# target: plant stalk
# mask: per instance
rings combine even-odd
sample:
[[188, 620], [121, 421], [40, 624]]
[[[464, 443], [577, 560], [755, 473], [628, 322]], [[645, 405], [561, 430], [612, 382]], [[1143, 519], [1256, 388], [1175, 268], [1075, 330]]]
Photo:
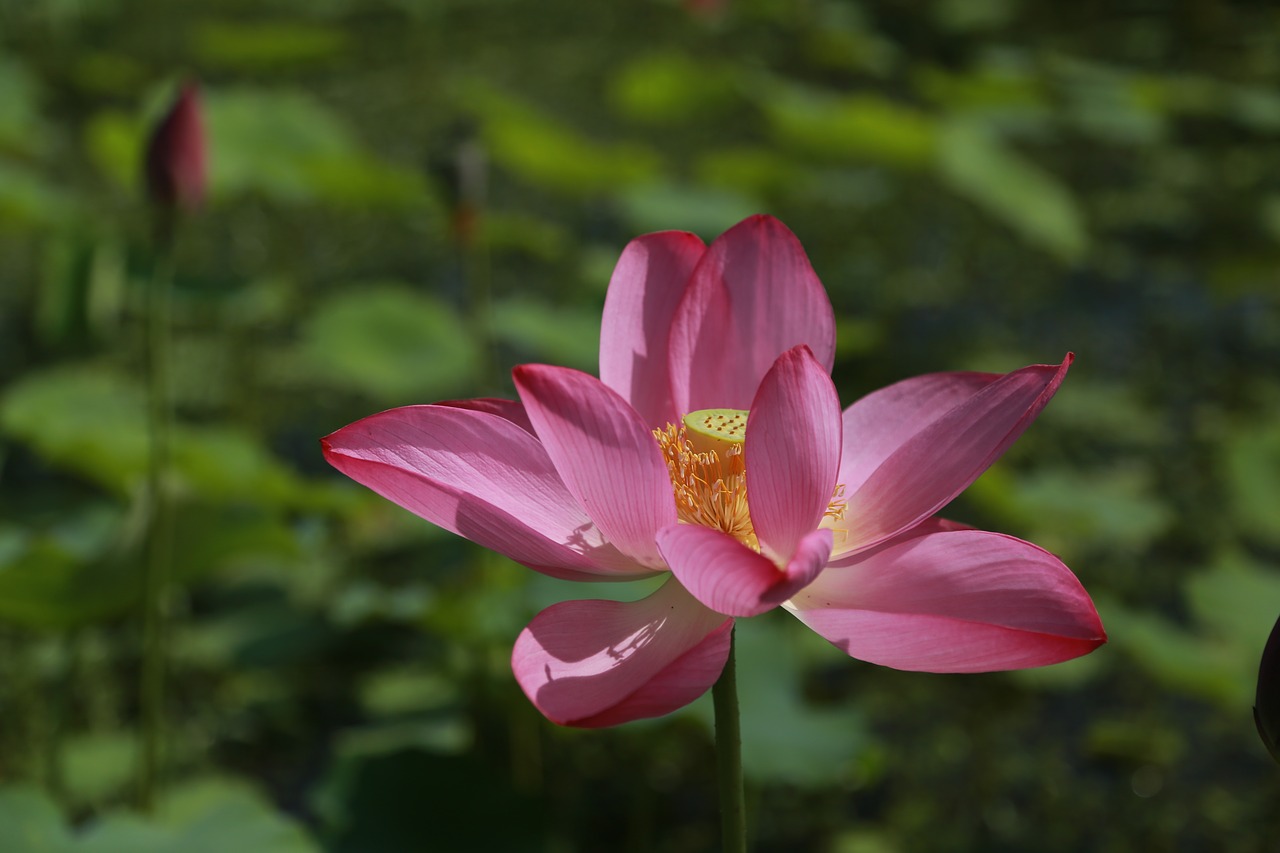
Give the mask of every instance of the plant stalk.
[[718, 778], [722, 833], [722, 850], [726, 853], [743, 853], [747, 850], [746, 837], [744, 791], [741, 757], [741, 741], [738, 698], [736, 684], [736, 652], [735, 629], [731, 629], [729, 654], [724, 668], [712, 691], [713, 697]]
[[170, 347], [170, 296], [172, 277], [172, 241], [160, 238], [153, 275], [148, 287], [146, 301], [146, 377], [148, 393], [147, 423], [149, 438], [149, 454], [146, 486], [149, 514], [142, 596], [143, 634], [139, 703], [141, 722], [141, 744], [138, 783], [138, 805], [144, 812], [152, 809], [163, 763], [164, 717], [168, 604], [172, 551], [172, 511], [166, 486], [171, 454], [172, 391], [169, 369]]

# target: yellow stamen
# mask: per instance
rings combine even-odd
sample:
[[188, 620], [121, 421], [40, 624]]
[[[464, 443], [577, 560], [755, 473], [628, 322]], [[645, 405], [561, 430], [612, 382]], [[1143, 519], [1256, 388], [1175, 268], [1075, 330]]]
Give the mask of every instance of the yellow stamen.
[[679, 427], [669, 423], [664, 430], [655, 430], [654, 434], [666, 461], [674, 491], [680, 521], [718, 529], [758, 551], [759, 547], [748, 513], [745, 469], [741, 439], [724, 442], [723, 449], [697, 450], [689, 437], [688, 416]]
[[[743, 453], [748, 412], [734, 409], [713, 409], [695, 411], [683, 417], [679, 426], [672, 424], [654, 432], [667, 465], [675, 495], [679, 521], [720, 530], [758, 552], [760, 547], [749, 515], [745, 465]], [[843, 498], [844, 486], [838, 485], [824, 515], [824, 525], [842, 520], [847, 504]]]

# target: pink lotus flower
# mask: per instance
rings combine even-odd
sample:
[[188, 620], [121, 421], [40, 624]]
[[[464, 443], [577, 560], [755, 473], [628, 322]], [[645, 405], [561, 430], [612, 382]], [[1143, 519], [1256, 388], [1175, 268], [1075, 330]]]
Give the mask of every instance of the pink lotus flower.
[[1030, 366], [1008, 374], [938, 373], [906, 380], [869, 395], [842, 412], [831, 379], [836, 327], [828, 298], [794, 235], [775, 219], [756, 215], [706, 246], [692, 234], [669, 232], [640, 236], [625, 249], [611, 280], [601, 326], [600, 378], [562, 367], [526, 364], [513, 371], [520, 402], [484, 399], [394, 409], [366, 418], [327, 437], [322, 444], [330, 464], [414, 513], [542, 573], [570, 580], [626, 580], [666, 574], [668, 579], [643, 601], [565, 601], [539, 613], [516, 640], [511, 664], [520, 686], [543, 714], [556, 723], [594, 728], [669, 713], [702, 695], [720, 675], [728, 653], [732, 620], [782, 606], [849, 655], [881, 665], [933, 672], [976, 672], [1047, 665], [1085, 654], [1106, 640], [1089, 595], [1061, 561], [1030, 543], [936, 519], [934, 514], [979, 476], [1026, 428], [1056, 391], [1070, 364]]
[[198, 88], [192, 82], [183, 86], [174, 103], [151, 135], [146, 149], [145, 168], [148, 195], [153, 204], [164, 210], [180, 209], [188, 212], [198, 209], [203, 203], [207, 182], [206, 149]]

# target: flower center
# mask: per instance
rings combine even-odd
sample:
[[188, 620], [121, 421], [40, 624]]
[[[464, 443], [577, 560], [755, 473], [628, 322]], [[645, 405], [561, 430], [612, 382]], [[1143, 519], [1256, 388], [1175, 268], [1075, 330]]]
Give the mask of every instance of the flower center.
[[[760, 548], [749, 514], [745, 465], [743, 453], [748, 411], [733, 409], [707, 409], [692, 412], [684, 416], [679, 425], [670, 424], [654, 433], [667, 465], [674, 492], [679, 521], [719, 529], [758, 552]], [[838, 485], [825, 513], [823, 526], [842, 519], [845, 510], [844, 486]]]
[[759, 546], [748, 512], [746, 478], [743, 449], [748, 411], [733, 409], [709, 409], [692, 412], [684, 416], [680, 425], [670, 424], [654, 433], [666, 462], [674, 491], [679, 521], [719, 529], [758, 552]]

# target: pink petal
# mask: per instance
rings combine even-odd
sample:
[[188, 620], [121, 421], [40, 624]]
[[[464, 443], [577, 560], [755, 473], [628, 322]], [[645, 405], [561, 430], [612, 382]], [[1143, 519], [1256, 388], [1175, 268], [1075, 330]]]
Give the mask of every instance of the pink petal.
[[[870, 548], [854, 553], [847, 553], [829, 560], [826, 568], [837, 568], [850, 566], [859, 563], [884, 550], [908, 540], [932, 533], [975, 529], [970, 525], [945, 519], [940, 516], [933, 516]], [[842, 531], [835, 530], [835, 534], [837, 541]], [[838, 540], [835, 550], [839, 551]]]
[[345, 427], [322, 440], [324, 456], [336, 468], [374, 491], [431, 522], [544, 573], [560, 578], [601, 580], [600, 575], [630, 578], [650, 573], [606, 543], [560, 479], [545, 452], [533, 436], [504, 418], [481, 412], [445, 406], [413, 406], [382, 412]]
[[531, 434], [535, 433], [522, 404], [517, 401], [495, 398], [474, 398], [470, 399], [439, 401], [433, 405], [445, 406], [485, 412], [499, 416], [515, 424]]
[[650, 426], [657, 428], [677, 421], [679, 416], [672, 405], [668, 359], [668, 341], [673, 317], [694, 268], [707, 247], [691, 233], [671, 231], [645, 235], [634, 240], [624, 249], [612, 276], [604, 305], [600, 339], [600, 379], [623, 396]]
[[714, 241], [694, 271], [686, 295], [676, 311], [670, 344], [671, 382], [675, 409], [682, 413], [705, 408], [748, 408], [763, 377], [781, 353], [805, 343], [829, 373], [834, 359], [835, 335], [834, 316], [828, 297], [795, 235], [775, 218], [757, 215], [744, 220]]
[[624, 603], [598, 600], [561, 602], [538, 614], [516, 640], [511, 663], [517, 681], [531, 701], [549, 719], [562, 725], [596, 727], [668, 713], [698, 698], [718, 677], [728, 655], [731, 620], [700, 605], [675, 580], [670, 580], [642, 601]]
[[900, 448], [906, 440], [972, 397], [985, 387], [1002, 378], [1003, 374], [965, 372], [946, 372], [922, 375], [903, 380], [878, 390], [854, 402], [843, 414], [843, 454], [840, 465], [839, 481], [851, 489], [864, 482], [892, 453]]
[[665, 568], [654, 539], [656, 531], [676, 521], [675, 501], [667, 467], [650, 428], [618, 394], [595, 378], [572, 369], [542, 365], [522, 365], [513, 372], [515, 383], [535, 431], [562, 480], [609, 542], [642, 565]]
[[832, 532], [826, 529], [812, 531], [799, 542], [793, 556], [783, 568], [729, 536], [715, 529], [695, 525], [681, 524], [666, 528], [658, 533], [658, 544], [677, 579], [700, 602], [715, 611], [732, 616], [744, 617], [766, 612], [807, 586], [823, 570], [832, 547]]
[[829, 568], [785, 606], [805, 624], [853, 657], [898, 669], [934, 672], [977, 672], [1035, 667], [1063, 661], [1088, 653], [1107, 639], [1091, 600], [1075, 576], [1056, 557], [1029, 543], [996, 533], [964, 530], [919, 535], [875, 552], [853, 566]]
[[804, 345], [783, 353], [764, 378], [751, 405], [744, 447], [750, 517], [763, 553], [779, 562], [791, 559], [800, 540], [818, 528], [833, 496], [841, 453], [841, 416], [838, 395], [829, 375]]
[[[915, 433], [904, 423], [901, 441], [863, 481], [841, 479], [848, 500], [844, 520], [834, 525], [840, 545], [836, 555], [876, 545], [935, 513], [975, 480], [1024, 431], [1054, 395], [1074, 358], [1069, 353], [1061, 365], [1033, 365], [997, 378], [939, 416], [935, 401], [962, 395], [959, 390], [941, 391], [921, 386], [931, 394], [919, 410], [930, 421]], [[846, 426], [845, 442], [854, 460], [875, 458], [859, 455], [859, 438]], [[841, 476], [862, 476], [869, 466], [865, 460], [842, 466]], [[893, 442], [887, 435], [875, 433], [868, 443], [876, 447], [876, 453], [884, 453]], [[881, 408], [901, 416], [910, 405], [899, 402]], [[976, 387], [983, 379], [970, 377], [956, 380], [961, 387]], [[855, 404], [844, 417], [862, 419], [862, 413], [849, 414], [863, 405]]]
[[145, 165], [148, 193], [151, 201], [158, 206], [193, 211], [201, 207], [207, 191], [208, 175], [207, 147], [199, 89], [194, 83], [188, 82], [182, 88], [167, 114], [153, 132], [146, 149]]

